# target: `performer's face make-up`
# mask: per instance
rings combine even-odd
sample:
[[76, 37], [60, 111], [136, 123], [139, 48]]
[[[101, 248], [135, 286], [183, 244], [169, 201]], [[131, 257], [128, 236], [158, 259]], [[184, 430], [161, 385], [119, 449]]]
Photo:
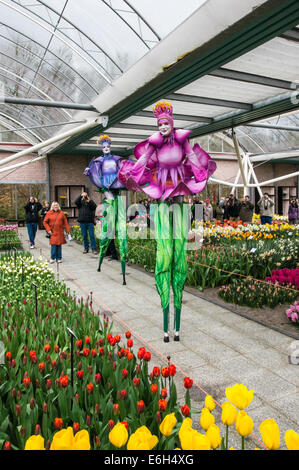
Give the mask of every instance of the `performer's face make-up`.
[[163, 136], [167, 136], [171, 134], [172, 129], [171, 125], [168, 120], [164, 119], [163, 120], [161, 119], [158, 124], [158, 126], [159, 130], [162, 135]]
[[109, 143], [105, 142], [102, 145], [102, 149], [104, 154], [109, 154], [110, 152], [110, 147]]

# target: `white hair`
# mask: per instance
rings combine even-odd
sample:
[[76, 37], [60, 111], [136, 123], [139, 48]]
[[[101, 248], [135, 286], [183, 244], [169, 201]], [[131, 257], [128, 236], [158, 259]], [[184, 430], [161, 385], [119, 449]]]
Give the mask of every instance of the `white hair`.
[[61, 209], [59, 203], [57, 201], [53, 201], [51, 205], [51, 210], [53, 210], [53, 208], [54, 204], [58, 204], [59, 210]]

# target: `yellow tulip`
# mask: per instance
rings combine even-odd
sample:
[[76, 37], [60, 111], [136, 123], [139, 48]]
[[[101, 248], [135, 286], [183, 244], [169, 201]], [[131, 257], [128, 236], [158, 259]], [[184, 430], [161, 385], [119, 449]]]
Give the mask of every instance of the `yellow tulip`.
[[205, 430], [209, 430], [207, 429], [215, 422], [215, 418], [214, 417], [207, 408], [203, 408], [202, 413], [201, 411], [200, 423], [201, 427]]
[[254, 425], [253, 420], [249, 417], [245, 411], [241, 410], [238, 414], [236, 421], [236, 429], [238, 433], [239, 434], [243, 437], [250, 435], [253, 429]]
[[74, 438], [74, 450], [90, 450], [91, 447], [90, 442], [89, 435], [87, 430], [82, 430], [78, 432], [77, 432]]
[[126, 443], [128, 439], [128, 432], [125, 425], [121, 423], [117, 423], [112, 429], [109, 434], [109, 440], [115, 447], [119, 448], [123, 447]]
[[44, 443], [44, 439], [42, 436], [38, 435], [33, 435], [27, 439], [24, 450], [45, 450]]
[[207, 436], [203, 434], [201, 434], [195, 430], [191, 428], [186, 428], [185, 431], [180, 434], [180, 439], [182, 450], [210, 450], [210, 442]]
[[224, 402], [222, 405], [222, 412], [221, 419], [222, 423], [228, 426], [231, 426], [236, 421], [237, 415], [237, 410], [234, 405], [233, 405], [229, 402]]
[[221, 436], [219, 427], [214, 424], [212, 424], [208, 429], [206, 433], [206, 435], [210, 442], [211, 447], [214, 449], [218, 448], [221, 444]]
[[176, 425], [177, 421], [176, 416], [175, 418], [175, 413], [171, 413], [166, 416], [165, 417], [159, 427], [160, 431], [164, 436], [169, 437], [171, 434], [175, 425]]
[[290, 450], [299, 450], [299, 434], [297, 433], [293, 430], [287, 430], [285, 433], [285, 437], [284, 437], [286, 445], [289, 451]]
[[152, 435], [148, 428], [145, 426], [141, 426], [143, 427], [138, 428], [135, 433], [132, 434], [129, 439], [127, 446], [127, 450], [151, 450], [155, 447], [158, 442], [158, 437], [154, 435]]
[[72, 427], [68, 427], [67, 429], [62, 429], [62, 430], [55, 433], [50, 447], [50, 450], [73, 450], [74, 446], [74, 438], [73, 431]]
[[251, 402], [253, 398], [254, 390], [247, 390], [246, 386], [242, 384], [237, 384], [232, 387], [227, 387], [225, 391], [226, 395], [226, 396], [235, 406], [241, 410], [244, 410]]
[[206, 407], [209, 411], [213, 411], [215, 408], [215, 403], [213, 397], [211, 395], [207, 395], [205, 399], [205, 409]]
[[279, 449], [280, 443], [280, 431], [278, 426], [274, 419], [265, 419], [260, 425], [260, 430], [262, 437], [264, 443], [269, 450], [275, 450]]

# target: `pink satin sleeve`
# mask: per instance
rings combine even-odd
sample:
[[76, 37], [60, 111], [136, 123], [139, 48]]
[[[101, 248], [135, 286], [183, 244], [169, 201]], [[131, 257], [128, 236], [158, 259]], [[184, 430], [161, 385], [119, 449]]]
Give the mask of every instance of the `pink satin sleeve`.
[[149, 144], [147, 149], [145, 153], [140, 157], [133, 167], [130, 172], [132, 177], [136, 183], [139, 183], [140, 179], [141, 179], [146, 168], [147, 163], [150, 158], [154, 152], [156, 150], [155, 149], [154, 145], [150, 144]]
[[209, 155], [197, 144], [192, 148], [188, 140], [186, 140], [184, 144], [184, 149], [188, 160], [192, 168], [194, 176], [196, 182], [200, 182], [205, 180], [208, 176], [208, 162], [210, 159]]

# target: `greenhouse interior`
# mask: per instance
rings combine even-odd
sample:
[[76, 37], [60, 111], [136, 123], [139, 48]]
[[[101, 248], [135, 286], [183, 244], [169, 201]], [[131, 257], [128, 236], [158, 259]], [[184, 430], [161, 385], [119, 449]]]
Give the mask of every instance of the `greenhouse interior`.
[[[299, 107], [299, 2], [295, 0], [164, 0], [86, 0], [83, 4], [76, 0], [0, 0], [0, 450], [100, 450], [103, 463], [138, 465], [148, 463], [198, 464], [198, 450], [299, 450]], [[134, 450], [146, 451], [139, 461]]]

